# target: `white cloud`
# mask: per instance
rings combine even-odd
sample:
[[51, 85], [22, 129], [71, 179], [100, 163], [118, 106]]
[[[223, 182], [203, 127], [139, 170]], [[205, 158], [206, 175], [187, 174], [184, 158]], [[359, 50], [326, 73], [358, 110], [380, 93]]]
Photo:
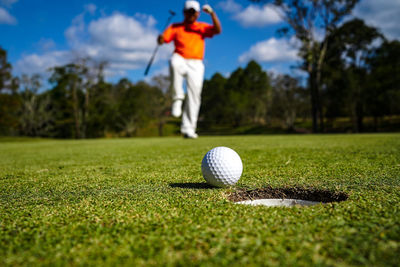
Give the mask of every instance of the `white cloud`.
[[5, 9], [0, 7], [0, 24], [6, 24], [15, 25], [17, 22], [17, 20]]
[[37, 44], [34, 46], [40, 50], [40, 51], [45, 52], [52, 50], [56, 47], [56, 42], [55, 44], [54, 40], [45, 38], [41, 38]]
[[16, 65], [16, 69], [19, 74], [34, 74], [38, 73], [43, 74], [50, 68], [60, 65], [67, 64], [71, 59], [72, 54], [68, 51], [52, 51], [42, 54], [31, 54], [23, 56], [20, 60], [17, 61]]
[[219, 2], [216, 7], [221, 9], [226, 12], [231, 13], [238, 13], [242, 10], [242, 6], [234, 1], [235, 0], [225, 0], [227, 1]]
[[72, 25], [69, 28], [65, 30], [65, 38], [66, 36], [68, 42], [72, 47], [79, 44], [80, 40], [84, 38], [85, 32], [85, 30], [84, 13], [77, 15], [72, 21]]
[[244, 26], [248, 27], [252, 26], [261, 27], [282, 22], [282, 16], [277, 8], [272, 5], [268, 5], [260, 6], [250, 5], [242, 11], [234, 15], [234, 18], [238, 21]]
[[88, 32], [94, 44], [99, 44], [104, 47], [125, 50], [148, 50], [148, 45], [155, 42], [156, 32], [152, 29], [142, 25], [142, 24], [133, 18], [118, 13], [106, 18], [102, 18], [96, 21], [91, 22], [88, 28]]
[[94, 15], [97, 9], [97, 6], [94, 4], [88, 4], [84, 6], [85, 11], [86, 11], [92, 15]]
[[0, 0], [0, 4], [7, 7], [11, 7], [12, 5], [18, 1], [19, 0]]
[[[107, 66], [106, 75], [119, 75], [133, 69], [145, 68], [156, 46], [156, 40], [158, 33], [154, 26], [157, 22], [153, 17], [145, 14], [136, 14], [132, 17], [119, 13], [115, 13], [109, 16], [105, 16], [91, 21], [87, 24], [85, 22], [85, 12], [78, 15], [72, 22], [70, 27], [65, 30], [65, 36], [69, 44], [70, 50], [60, 51], [49, 51], [38, 54], [24, 55], [17, 63], [17, 73], [24, 73], [43, 72], [50, 67], [65, 64], [69, 61], [77, 57], [89, 57], [97, 61], [104, 61], [108, 63]], [[161, 59], [166, 59], [172, 52], [172, 45], [163, 45], [159, 50], [154, 65], [157, 65], [157, 61]]]
[[153, 16], [145, 14], [140, 13], [136, 13], [134, 16], [135, 20], [136, 19], [148, 28], [154, 27], [157, 22], [154, 18]]
[[259, 5], [250, 5], [244, 8], [233, 0], [228, 0], [217, 3], [217, 7], [228, 13], [232, 13], [232, 18], [237, 21], [242, 25], [246, 27], [263, 27], [269, 25], [278, 23], [283, 21], [283, 15], [279, 8], [275, 7], [273, 4]]
[[289, 40], [285, 39], [281, 39], [271, 38], [265, 41], [259, 42], [254, 45], [246, 52], [239, 57], [239, 62], [243, 63], [253, 59], [259, 62], [275, 62], [287, 62], [299, 60], [298, 53], [299, 42], [293, 37]]
[[[89, 40], [83, 40], [78, 37], [71, 42], [75, 44], [74, 49], [84, 55], [90, 56], [92, 58], [109, 62], [111, 68], [121, 70], [144, 68], [150, 58], [153, 51], [156, 46], [156, 40], [157, 32], [154, 27], [155, 19], [151, 16], [140, 15], [140, 20], [118, 13], [116, 13], [108, 17], [101, 18], [91, 22], [87, 28], [87, 33]], [[165, 58], [172, 52], [164, 47], [158, 52], [157, 59]]]
[[356, 17], [362, 18], [366, 23], [368, 25], [375, 27], [379, 29], [384, 33], [387, 38], [392, 39], [400, 39], [400, 29], [399, 25], [400, 21], [399, 17], [400, 11], [400, 0], [386, 0], [382, 1], [372, 0], [362, 0], [356, 7], [353, 13]]

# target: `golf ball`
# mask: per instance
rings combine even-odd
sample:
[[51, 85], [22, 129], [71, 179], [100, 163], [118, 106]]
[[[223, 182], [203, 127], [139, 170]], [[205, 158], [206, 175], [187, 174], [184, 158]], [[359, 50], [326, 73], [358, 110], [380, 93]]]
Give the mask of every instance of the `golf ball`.
[[240, 177], [242, 173], [243, 167], [241, 159], [239, 155], [233, 150], [227, 147], [215, 147], [206, 153], [202, 161], [202, 165], [201, 166], [204, 179], [210, 184], [217, 187], [227, 187], [236, 184]]

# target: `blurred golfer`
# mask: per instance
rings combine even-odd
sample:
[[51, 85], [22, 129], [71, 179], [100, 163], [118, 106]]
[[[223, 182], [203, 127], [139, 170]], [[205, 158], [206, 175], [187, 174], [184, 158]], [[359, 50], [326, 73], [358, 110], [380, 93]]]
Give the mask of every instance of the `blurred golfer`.
[[[183, 9], [184, 18], [183, 22], [170, 25], [163, 34], [159, 35], [158, 40], [158, 44], [168, 43], [174, 40], [175, 49], [170, 61], [170, 71], [173, 93], [172, 116], [177, 117], [182, 116], [181, 132], [185, 138], [197, 138], [196, 130], [199, 111], [201, 103], [201, 93], [203, 84], [204, 72], [204, 66], [203, 62], [205, 46], [205, 38], [210, 38], [221, 32], [221, 24], [216, 14], [209, 5], [203, 5], [203, 11], [211, 15], [213, 25], [202, 22], [197, 22], [200, 12], [200, 4], [196, 1], [186, 1]], [[184, 79], [186, 79], [187, 89], [187, 97], [184, 108], [182, 113], [182, 104], [185, 97], [183, 86]]]

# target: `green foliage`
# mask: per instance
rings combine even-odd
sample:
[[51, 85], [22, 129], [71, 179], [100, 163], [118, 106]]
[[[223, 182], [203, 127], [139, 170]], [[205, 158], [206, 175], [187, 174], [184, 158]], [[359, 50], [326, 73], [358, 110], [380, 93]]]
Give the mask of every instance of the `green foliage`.
[[[400, 46], [398, 41], [387, 41], [375, 28], [367, 26], [362, 20], [354, 19], [337, 28], [334, 22], [351, 9], [356, 1], [281, 1], [289, 4], [284, 11], [300, 24], [301, 15], [311, 19], [309, 27], [299, 30], [298, 34], [310, 33], [309, 40], [302, 40], [303, 69], [309, 73], [307, 88], [303, 88], [304, 83], [292, 76], [267, 74], [257, 62], [251, 60], [244, 68], [238, 67], [227, 78], [217, 73], [204, 83], [198, 129], [201, 134], [252, 134], [315, 131], [315, 119], [321, 123], [326, 132], [398, 131], [400, 126], [398, 121], [400, 96], [399, 79]], [[170, 117], [171, 100], [170, 83], [168, 76], [159, 76], [148, 82], [133, 83], [125, 78], [114, 84], [104, 81], [105, 62], [95, 62], [89, 59], [81, 59], [66, 65], [51, 69], [50, 88], [44, 88], [44, 83], [38, 75], [22, 76], [20, 81], [11, 75], [11, 66], [7, 61], [7, 52], [0, 49], [0, 135], [17, 135], [62, 138], [83, 138], [175, 135], [179, 133], [180, 120]], [[332, 26], [325, 29], [326, 37], [322, 41], [316, 38], [312, 25], [318, 22], [315, 26], [321, 29], [328, 24]], [[313, 59], [308, 61], [304, 48], [309, 48]], [[339, 13], [330, 17], [330, 12], [337, 9]], [[329, 17], [325, 22], [322, 15]]]
[[[378, 43], [383, 41], [383, 37], [375, 28], [365, 25], [363, 21], [359, 19], [354, 19], [347, 22], [333, 32], [328, 38], [329, 48], [328, 47], [326, 68], [324, 71], [324, 80], [326, 87], [326, 103], [327, 113], [329, 117], [345, 115], [351, 117], [353, 121], [353, 131], [358, 132], [363, 131], [363, 120], [366, 115], [378, 115], [379, 110], [384, 111], [386, 103], [376, 94], [384, 95], [383, 85], [381, 88], [374, 80], [379, 76], [370, 68], [376, 68], [378, 64], [379, 59], [376, 58], [379, 52], [374, 52], [374, 44]], [[381, 66], [387, 66], [389, 62], [380, 61]], [[383, 77], [378, 77], [384, 85], [384, 81]], [[372, 67], [371, 62], [375, 62], [375, 67]], [[381, 115], [386, 114], [382, 111]]]
[[30, 77], [24, 74], [21, 79], [21, 85], [23, 89], [20, 93], [21, 105], [19, 113], [19, 123], [20, 133], [24, 136], [47, 136], [51, 129], [51, 122], [53, 115], [49, 107], [50, 105], [50, 98], [48, 94], [39, 94], [38, 92], [42, 85], [41, 77], [38, 75], [34, 75]]
[[304, 88], [301, 87], [298, 80], [287, 75], [278, 75], [272, 78], [272, 87], [273, 89], [272, 94], [272, 98], [270, 110], [270, 116], [273, 118], [277, 118], [281, 121], [283, 128], [287, 129], [289, 132], [293, 132], [295, 129], [295, 122], [298, 117], [306, 118], [309, 113], [307, 93]]
[[74, 138], [113, 136], [136, 136], [139, 130], [147, 127], [149, 123], [157, 119], [161, 119], [165, 110], [164, 103], [166, 97], [163, 93], [160, 88], [148, 84], [143, 81], [133, 85], [128, 79], [122, 79], [115, 85], [107, 83], [102, 79], [98, 79], [97, 82], [91, 80], [89, 67], [84, 63], [80, 64], [71, 64], [64, 66], [54, 68], [52, 76], [50, 80], [54, 86], [49, 92], [51, 99], [51, 109], [54, 113], [53, 129], [49, 136], [61, 138]]
[[82, 93], [79, 86], [82, 80], [79, 76], [79, 74], [75, 72], [78, 67], [73, 64], [54, 68], [53, 73], [49, 81], [55, 86], [50, 90], [49, 94], [51, 98], [51, 108], [54, 113], [54, 123], [52, 132], [50, 134], [51, 137], [66, 138], [79, 138], [78, 134], [80, 130], [79, 120], [80, 104], [83, 102]]
[[87, 120], [86, 132], [86, 136], [90, 138], [103, 137], [106, 133], [110, 133], [115, 132], [116, 126], [116, 121], [118, 114], [118, 109], [119, 95], [115, 91], [112, 85], [103, 81], [93, 85], [90, 97], [90, 103], [88, 107], [88, 112], [90, 115]]
[[[399, 134], [364, 135], [317, 135], [208, 137], [184, 141], [180, 138], [146, 138], [99, 140], [72, 140], [66, 141], [38, 139], [0, 140], [0, 266], [122, 266], [371, 266], [397, 266], [400, 249], [399, 203], [400, 199], [400, 138]], [[297, 186], [345, 192], [349, 194], [349, 199], [343, 202], [309, 207], [275, 208], [241, 206], [227, 201], [227, 195], [237, 188], [225, 189], [205, 188], [200, 169], [201, 159], [210, 148], [221, 145], [231, 147], [239, 153], [244, 165], [244, 173], [237, 186], [243, 188]]]
[[272, 128], [273, 123], [278, 124], [281, 129], [292, 131], [295, 129], [294, 125], [295, 121], [298, 117], [307, 118], [309, 112], [308, 103], [308, 98], [304, 88], [301, 87], [298, 80], [289, 76], [274, 76], [263, 71], [260, 65], [254, 61], [250, 61], [245, 69], [239, 68], [235, 70], [227, 79], [218, 73], [209, 80], [205, 81], [203, 92], [203, 97], [200, 115], [200, 122], [201, 130], [208, 132], [215, 128], [217, 132], [223, 132], [223, 127], [229, 127], [233, 128], [235, 133], [244, 133], [248, 131], [243, 129], [247, 126], [265, 127], [266, 125]]
[[368, 85], [366, 88], [367, 92], [366, 99], [369, 109], [370, 114], [376, 117], [380, 117], [384, 115], [395, 114], [400, 114], [400, 66], [400, 42], [395, 40], [396, 41], [384, 41], [382, 45], [373, 51], [367, 60], [371, 74], [368, 77]]
[[16, 93], [18, 86], [18, 79], [12, 76], [12, 68], [11, 64], [7, 61], [7, 52], [0, 47], [0, 135], [11, 135], [17, 133], [18, 123], [18, 111], [20, 103], [19, 97]]
[[219, 74], [215, 74], [210, 81], [206, 81], [203, 92], [204, 97], [202, 102], [201, 113], [204, 121], [205, 127], [210, 127], [210, 125], [231, 125], [235, 127], [251, 124], [261, 124], [265, 122], [267, 113], [271, 87], [267, 73], [263, 71], [260, 65], [254, 61], [250, 61], [244, 70], [239, 68], [231, 74], [228, 80]]
[[7, 80], [10, 80], [11, 78], [11, 64], [7, 62], [7, 52], [1, 48], [0, 49], [0, 91], [3, 90], [6, 86]]
[[145, 127], [153, 118], [157, 118], [161, 112], [160, 108], [162, 109], [163, 94], [159, 88], [153, 87], [143, 82], [140, 82], [135, 85], [130, 85], [120, 99], [119, 116], [117, 119], [120, 131], [122, 131], [122, 136], [134, 136], [139, 128]]
[[227, 94], [225, 90], [227, 79], [220, 74], [217, 73], [212, 76], [210, 80], [206, 80], [204, 83], [202, 95], [202, 104], [200, 112], [200, 122], [202, 126], [207, 129], [215, 125], [222, 124], [226, 124], [227, 117], [227, 113], [232, 110], [227, 99]]
[[[308, 75], [308, 87], [310, 95], [311, 107], [311, 113], [313, 124], [313, 132], [319, 132], [324, 131], [324, 126], [323, 103], [321, 95], [322, 79], [322, 73], [325, 66], [325, 61], [328, 45], [329, 45], [327, 36], [335, 30], [343, 19], [350, 14], [352, 10], [360, 0], [317, 0], [313, 1], [305, 0], [250, 0], [253, 2], [273, 3], [282, 11], [285, 21], [288, 25], [278, 32], [286, 34], [292, 33], [301, 43], [299, 53], [303, 60], [301, 67]], [[317, 33], [325, 35], [324, 41], [320, 41]]]

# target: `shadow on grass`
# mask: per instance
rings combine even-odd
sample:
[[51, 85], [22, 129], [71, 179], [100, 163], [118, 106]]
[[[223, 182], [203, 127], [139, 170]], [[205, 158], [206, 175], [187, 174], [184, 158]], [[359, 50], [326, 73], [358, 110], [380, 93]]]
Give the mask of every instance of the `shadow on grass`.
[[174, 188], [195, 189], [214, 189], [217, 187], [214, 187], [204, 182], [201, 183], [170, 183], [169, 185]]

